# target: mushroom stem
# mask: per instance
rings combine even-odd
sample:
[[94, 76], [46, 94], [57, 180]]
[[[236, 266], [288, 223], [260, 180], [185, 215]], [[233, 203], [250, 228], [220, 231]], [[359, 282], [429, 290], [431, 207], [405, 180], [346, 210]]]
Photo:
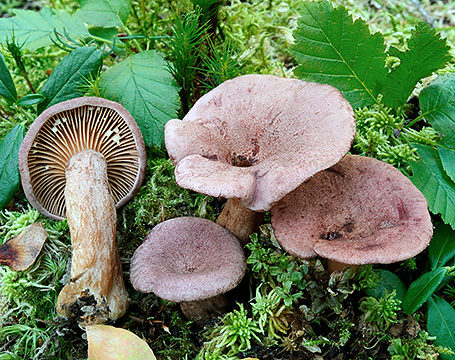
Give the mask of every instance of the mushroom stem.
[[57, 302], [57, 310], [59, 314], [69, 318], [76, 318], [84, 324], [102, 323], [108, 320], [115, 320], [126, 312], [128, 305], [128, 295], [125, 288], [121, 268], [121, 264], [116, 243], [116, 208], [107, 177], [107, 166], [104, 157], [98, 152], [91, 150], [84, 150], [73, 156], [68, 162], [65, 172], [66, 179], [65, 198], [68, 224], [70, 229], [73, 254], [72, 258], [70, 279], [60, 293]]
[[335, 260], [327, 259], [327, 269], [329, 274], [331, 274], [336, 271], [342, 271], [344, 268], [349, 267], [356, 269], [359, 267], [356, 265], [351, 265], [336, 261]]
[[239, 199], [229, 198], [226, 203], [216, 222], [219, 225], [230, 231], [233, 235], [237, 237], [243, 246], [249, 242], [249, 236], [253, 233], [257, 231], [264, 218], [264, 213], [256, 212], [245, 207]]

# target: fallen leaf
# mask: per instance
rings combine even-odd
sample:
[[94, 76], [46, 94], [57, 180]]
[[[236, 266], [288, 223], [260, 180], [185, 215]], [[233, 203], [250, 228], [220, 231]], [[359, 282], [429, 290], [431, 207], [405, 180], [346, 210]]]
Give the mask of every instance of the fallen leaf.
[[27, 269], [34, 263], [40, 252], [47, 237], [47, 233], [42, 224], [40, 223], [35, 223], [28, 226], [18, 235], [8, 240], [2, 245], [0, 247], [0, 264], [8, 266], [15, 271], [22, 271]]
[[146, 342], [133, 333], [127, 330], [107, 325], [88, 325], [86, 328], [88, 343], [88, 356], [89, 360], [156, 360], [152, 350], [150, 348]]

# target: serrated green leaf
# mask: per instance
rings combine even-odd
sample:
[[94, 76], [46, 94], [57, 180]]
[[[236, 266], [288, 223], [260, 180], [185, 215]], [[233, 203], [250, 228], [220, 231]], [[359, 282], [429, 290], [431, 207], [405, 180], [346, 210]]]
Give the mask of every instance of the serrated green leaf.
[[131, 0], [82, 0], [80, 9], [77, 14], [87, 23], [95, 26], [108, 28], [111, 27], [123, 26], [125, 23], [131, 10]]
[[411, 283], [403, 299], [402, 306], [403, 311], [410, 315], [419, 309], [434, 293], [445, 277], [447, 273], [447, 268], [439, 268], [424, 274], [415, 281]]
[[379, 83], [384, 85], [379, 92], [383, 95], [382, 102], [386, 105], [392, 107], [400, 107], [405, 104], [417, 84], [421, 79], [429, 76], [435, 71], [443, 67], [450, 61], [451, 57], [449, 53], [450, 49], [445, 39], [441, 39], [440, 35], [428, 24], [423, 22], [418, 24], [412, 32], [411, 38], [407, 41], [408, 50], [401, 51], [395, 47], [389, 48], [389, 55], [399, 58], [400, 62], [399, 66], [389, 73], [384, 80], [378, 79]]
[[91, 37], [83, 22], [79, 17], [71, 15], [63, 11], [50, 9], [46, 7], [37, 12], [30, 10], [14, 10], [15, 16], [8, 18], [0, 18], [0, 42], [6, 42], [6, 40], [14, 37], [15, 41], [20, 44], [23, 49], [34, 50], [52, 44], [50, 36], [54, 34], [54, 29], [59, 33], [64, 34], [64, 30], [72, 39], [77, 40], [80, 38], [85, 39]]
[[430, 211], [435, 214], [440, 214], [444, 222], [450, 225], [455, 229], [455, 184], [445, 172], [437, 150], [427, 145], [418, 144], [414, 144], [420, 159], [419, 161], [410, 163], [413, 174], [410, 178], [413, 183], [423, 194], [427, 200]]
[[46, 99], [46, 96], [42, 94], [37, 94], [39, 93], [35, 94], [29, 94], [22, 97], [18, 100], [17, 105], [22, 106], [30, 106], [38, 104], [42, 102]]
[[15, 192], [19, 189], [20, 179], [18, 164], [18, 157], [19, 149], [22, 143], [24, 132], [24, 126], [20, 124], [14, 128], [5, 136], [0, 144], [0, 209], [3, 209], [12, 199]]
[[443, 167], [448, 176], [455, 182], [455, 130], [451, 130], [438, 144], [437, 147]]
[[[445, 347], [455, 352], [455, 309], [450, 304], [440, 297], [434, 295], [429, 299], [428, 306], [427, 326], [429, 334], [436, 337], [435, 345]], [[446, 354], [440, 353], [438, 357], [443, 360], [455, 360], [455, 354]]]
[[328, 1], [324, 0], [320, 2], [303, 2], [299, 12], [301, 16], [298, 21], [298, 27], [294, 32], [295, 44], [291, 51], [299, 65], [294, 72], [297, 77], [307, 80], [331, 85], [339, 89], [354, 108], [371, 105], [377, 102], [377, 79], [384, 78], [388, 75], [385, 66], [385, 48], [383, 36], [379, 33], [371, 34], [365, 21], [358, 19], [353, 21], [351, 16], [345, 8], [341, 6], [334, 8]]
[[4, 97], [7, 101], [16, 102], [17, 100], [17, 94], [15, 86], [10, 73], [7, 67], [3, 56], [0, 51], [0, 96]]
[[104, 72], [101, 77], [100, 87], [104, 90], [105, 97], [122, 103], [135, 119], [141, 130], [145, 143], [150, 146], [164, 144], [164, 126], [167, 121], [176, 117], [179, 106], [179, 89], [168, 70], [167, 65], [161, 55], [154, 51], [145, 51], [131, 56]]
[[432, 271], [443, 266], [451, 259], [455, 256], [455, 234], [453, 230], [450, 226], [441, 223], [436, 226], [433, 237], [429, 246], [429, 259]]
[[420, 94], [419, 101], [422, 115], [441, 135], [447, 135], [450, 131], [455, 130], [455, 74], [449, 74], [451, 75], [440, 76], [428, 86], [423, 89]]
[[83, 95], [81, 88], [85, 80], [91, 76], [96, 77], [99, 70], [102, 65], [103, 59], [102, 53], [96, 48], [90, 46], [88, 47], [81, 47], [77, 48], [67, 55], [56, 67], [44, 85], [42, 93], [47, 98], [38, 105], [38, 113], [40, 113], [48, 107], [63, 101], [75, 98]]

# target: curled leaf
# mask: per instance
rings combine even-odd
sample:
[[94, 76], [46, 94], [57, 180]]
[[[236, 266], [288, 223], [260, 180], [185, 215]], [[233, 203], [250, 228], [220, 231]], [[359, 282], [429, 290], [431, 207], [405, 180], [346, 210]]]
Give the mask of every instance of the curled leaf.
[[153, 352], [144, 340], [140, 339], [137, 335], [127, 330], [106, 325], [90, 325], [86, 327], [88, 343], [88, 354], [89, 360], [156, 360]]
[[47, 233], [42, 224], [40, 223], [35, 223], [28, 226], [18, 235], [10, 239], [0, 246], [0, 264], [8, 266], [15, 271], [22, 271], [27, 269], [34, 263], [40, 252], [47, 237]]

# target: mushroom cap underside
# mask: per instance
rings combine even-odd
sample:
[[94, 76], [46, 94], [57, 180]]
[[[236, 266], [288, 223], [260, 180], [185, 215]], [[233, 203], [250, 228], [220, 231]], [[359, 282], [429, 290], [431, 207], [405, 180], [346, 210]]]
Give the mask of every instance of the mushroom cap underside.
[[433, 227], [425, 198], [409, 179], [393, 166], [372, 158], [353, 155], [347, 155], [339, 163], [328, 169], [317, 174], [284, 198], [271, 209], [271, 220], [275, 235], [281, 246], [292, 255], [302, 258], [309, 258], [316, 255], [345, 264], [358, 265], [376, 263], [391, 263], [404, 260], [415, 256], [427, 247], [432, 237]]
[[230, 232], [218, 225], [206, 219], [193, 217], [182, 217], [164, 221], [153, 228], [144, 241], [136, 250], [131, 261], [130, 279], [134, 288], [138, 291], [146, 293], [153, 292], [159, 297], [170, 301], [181, 302], [204, 300], [229, 291], [239, 284], [246, 271], [246, 260], [240, 243]]
[[82, 97], [59, 103], [45, 110], [32, 124], [25, 137], [19, 152], [19, 166], [23, 188], [28, 200], [34, 207], [47, 216], [59, 220], [66, 218], [66, 212], [64, 196], [65, 186], [65, 168], [70, 158], [80, 151], [89, 149], [99, 152], [105, 158], [107, 165], [107, 175], [117, 209], [128, 201], [136, 192], [140, 186], [144, 177], [146, 162], [146, 154], [145, 147], [140, 130], [132, 117], [124, 107], [118, 103], [101, 98], [93, 97]]
[[268, 75], [244, 75], [223, 83], [200, 98], [182, 120], [170, 120], [165, 126], [165, 138], [167, 150], [176, 167], [176, 179], [180, 186], [212, 196], [240, 199], [245, 206], [256, 211], [267, 211], [276, 202], [314, 174], [337, 163], [349, 150], [355, 134], [356, 126], [352, 108], [339, 91], [331, 86]]

